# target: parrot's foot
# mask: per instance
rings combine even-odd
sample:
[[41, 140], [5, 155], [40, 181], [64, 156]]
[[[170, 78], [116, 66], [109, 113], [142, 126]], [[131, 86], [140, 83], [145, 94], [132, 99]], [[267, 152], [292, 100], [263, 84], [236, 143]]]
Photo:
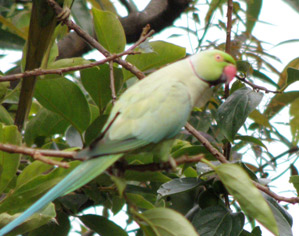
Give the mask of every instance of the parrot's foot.
[[64, 21], [68, 19], [71, 13], [71, 10], [69, 8], [65, 7], [64, 7], [59, 15], [57, 15], [57, 19], [58, 21], [63, 23]]

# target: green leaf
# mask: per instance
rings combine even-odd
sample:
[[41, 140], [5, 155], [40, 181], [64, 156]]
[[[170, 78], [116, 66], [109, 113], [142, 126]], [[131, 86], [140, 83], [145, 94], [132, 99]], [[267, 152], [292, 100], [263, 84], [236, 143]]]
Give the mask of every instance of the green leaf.
[[125, 174], [125, 178], [128, 180], [133, 180], [141, 182], [151, 181], [155, 182], [159, 182], [163, 183], [171, 180], [170, 178], [160, 172], [156, 172], [146, 171], [142, 172], [131, 170], [126, 170]]
[[87, 195], [83, 194], [82, 194], [72, 193], [74, 194], [69, 194], [61, 197], [57, 200], [63, 205], [63, 209], [66, 209], [72, 212], [73, 214], [78, 213], [81, 211], [82, 207], [89, 199]]
[[[90, 95], [95, 103], [99, 107], [100, 113], [102, 115], [106, 107], [112, 98], [110, 80], [110, 70], [108, 65], [106, 64], [97, 67], [91, 68], [80, 71], [81, 76], [81, 80], [84, 87]], [[114, 78], [116, 94], [122, 86], [122, 71], [118, 68], [114, 68]]]
[[[154, 52], [150, 53], [145, 53], [134, 55], [129, 55], [126, 57], [126, 61], [136, 66], [139, 70], [144, 71], [154, 68], [160, 67], [167, 64], [178, 60], [186, 56], [186, 49], [173, 44], [162, 41], [155, 41], [149, 43], [152, 48], [153, 48]], [[128, 79], [134, 76], [132, 73], [125, 69], [123, 69], [124, 80], [126, 81]]]
[[[15, 229], [8, 234], [6, 235], [9, 236], [13, 236], [25, 233], [37, 228], [45, 224], [54, 217], [56, 216], [55, 208], [53, 203], [50, 203], [49, 205], [42, 210], [34, 214], [30, 217], [23, 223]], [[0, 216], [0, 228], [4, 227], [6, 225], [13, 220], [17, 218], [17, 217], [21, 215], [19, 213], [17, 214], [11, 215], [7, 213], [1, 213]]]
[[293, 101], [290, 107], [290, 116], [291, 114], [290, 126], [293, 138], [293, 143], [296, 145], [298, 143], [299, 139], [299, 98], [298, 98], [294, 101]]
[[291, 103], [298, 98], [299, 98], [299, 91], [291, 91], [289, 92], [285, 92], [281, 94], [276, 94], [271, 100], [266, 109], [264, 113], [265, 116], [269, 119], [273, 118], [279, 111]]
[[[6, 95], [8, 91], [9, 86], [10, 88], [10, 83], [8, 82], [1, 82], [0, 85], [0, 102], [2, 102]], [[0, 74], [1, 75], [2, 75], [1, 71]]]
[[125, 179], [114, 176], [111, 176], [111, 179], [115, 184], [118, 190], [119, 194], [119, 196], [122, 196], [127, 184]]
[[24, 48], [25, 40], [17, 35], [8, 31], [3, 29], [5, 27], [1, 27], [0, 30], [0, 34], [1, 36], [0, 41], [1, 49], [5, 49], [3, 48], [14, 50], [21, 50]]
[[177, 178], [161, 185], [157, 192], [159, 194], [163, 197], [174, 194], [187, 191], [193, 189], [197, 187], [201, 184], [201, 181], [196, 178]]
[[250, 35], [255, 25], [258, 20], [259, 15], [261, 10], [262, 4], [262, 0], [248, 0], [250, 1], [246, 1], [247, 5], [246, 16], [246, 33]]
[[258, 221], [275, 235], [279, 235], [277, 225], [275, 219], [271, 210], [269, 206], [266, 202], [259, 190], [253, 185], [252, 181], [247, 174], [242, 168], [235, 164], [223, 164], [214, 168], [215, 171], [223, 183], [226, 187], [229, 193], [237, 200], [245, 214], [256, 219]]
[[212, 0], [209, 4], [209, 9], [205, 17], [205, 25], [208, 25], [211, 20], [212, 17], [214, 13], [217, 9], [218, 8], [220, 8], [221, 10], [222, 5], [226, 3], [226, 1], [224, 0]]
[[274, 215], [279, 231], [279, 235], [288, 236], [293, 236], [292, 229], [293, 220], [290, 214], [286, 211], [284, 207], [280, 206], [275, 199], [264, 193], [263, 194], [263, 195], [270, 207]]
[[154, 208], [137, 215], [138, 219], [136, 219], [142, 229], [147, 236], [198, 236], [194, 228], [190, 222], [182, 215], [173, 210], [165, 208]]
[[67, 130], [66, 129], [65, 137], [67, 144], [71, 147], [78, 147], [82, 148], [83, 146], [82, 139], [80, 134], [73, 126], [69, 126]]
[[238, 236], [243, 229], [245, 219], [244, 214], [240, 212], [238, 213], [233, 213], [227, 209], [221, 206], [212, 206], [196, 212], [192, 220], [192, 223], [197, 230], [198, 233], [202, 236], [210, 236], [214, 235], [229, 236]]
[[253, 74], [252, 75], [257, 78], [258, 78], [262, 81], [266, 83], [270, 84], [278, 89], [280, 88], [273, 80], [263, 73], [257, 70], [253, 70]]
[[299, 195], [299, 176], [291, 176], [289, 182], [293, 184], [295, 189], [296, 189], [298, 197]]
[[[298, 75], [298, 73], [295, 69], [299, 70], [299, 57], [294, 59], [290, 62], [288, 64], [283, 70], [281, 74], [279, 79], [278, 84], [280, 87], [285, 89], [289, 84], [288, 83], [288, 82], [292, 82], [291, 83], [298, 79], [298, 76], [296, 79], [296, 75]], [[290, 70], [288, 69], [292, 69], [293, 70], [288, 71]], [[291, 74], [289, 75], [289, 71]], [[290, 76], [290, 78], [288, 77]]]
[[[26, 166], [18, 177], [17, 180], [16, 187], [18, 187], [30, 181], [36, 177], [43, 174], [44, 173], [49, 172], [52, 168], [53, 170], [53, 166], [42, 162], [40, 161], [33, 161], [30, 165]], [[57, 158], [56, 159], [57, 161]]]
[[267, 151], [268, 150], [266, 145], [259, 139], [251, 136], [247, 136], [245, 135], [243, 136], [239, 135], [235, 137], [235, 140], [240, 140], [252, 143], [253, 144], [264, 147]]
[[[287, 71], [287, 84], [288, 86], [293, 83], [299, 81], [299, 70], [297, 69], [292, 68], [288, 68]], [[299, 69], [299, 64], [298, 67]]]
[[174, 151], [174, 152], [171, 153], [172, 157], [176, 158], [181, 156], [183, 155], [192, 156], [205, 153], [204, 154], [206, 159], [211, 159], [209, 158], [214, 156], [208, 152], [205, 147], [204, 147], [200, 145], [195, 145], [191, 146], [186, 146]]
[[248, 75], [252, 74], [253, 69], [251, 65], [248, 61], [237, 61], [237, 71], [244, 73]]
[[77, 24], [83, 29], [90, 35], [91, 35], [94, 33], [93, 28], [93, 24], [91, 24], [92, 20], [89, 8], [88, 8], [85, 0], [75, 0], [77, 1], [73, 1], [72, 10], [72, 16], [75, 20], [76, 24]]
[[1, 105], [0, 106], [0, 122], [5, 124], [8, 125], [13, 125], [14, 123], [14, 122], [11, 116], [5, 108]]
[[58, 114], [71, 124], [81, 133], [87, 128], [90, 122], [90, 112], [88, 104], [86, 99], [83, 93], [79, 87], [73, 82], [65, 78], [61, 77], [56, 79], [48, 79], [38, 80], [36, 84], [35, 93], [35, 97], [38, 101], [42, 105], [49, 110], [54, 112]]
[[[47, 69], [55, 69], [69, 67], [83, 65], [92, 63], [90, 61], [85, 59], [81, 57], [74, 57], [72, 58], [67, 58], [56, 60], [48, 64]], [[70, 72], [68, 73], [72, 73], [74, 72]]]
[[[0, 151], [0, 193], [2, 193], [9, 184], [10, 182], [16, 175], [20, 160], [20, 154], [11, 154], [6, 152]], [[20, 145], [21, 143], [21, 136], [16, 126], [10, 125], [12, 126], [5, 126], [2, 124], [0, 124], [0, 143], [4, 144], [7, 143], [11, 144]]]
[[43, 108], [38, 111], [38, 112], [35, 117], [34, 117], [30, 120], [26, 126], [25, 139], [26, 145], [31, 146], [36, 138], [41, 136], [48, 137], [55, 134], [63, 134], [66, 130], [70, 123], [61, 116], [58, 114], [44, 108]]
[[31, 204], [37, 200], [51, 188], [59, 182], [72, 170], [81, 162], [75, 161], [70, 163], [70, 168], [66, 169], [61, 168], [57, 168], [52, 171], [48, 174], [40, 175], [28, 181], [23, 184], [17, 186], [14, 190], [9, 192], [4, 199], [0, 202], [0, 212], [6, 212], [10, 214], [15, 214], [15, 213], [23, 211], [28, 208]]
[[254, 120], [254, 122], [258, 124], [266, 127], [271, 128], [271, 123], [270, 125], [269, 121], [264, 114], [261, 114], [259, 110], [256, 109], [250, 113], [249, 116], [250, 119]]
[[90, 215], [85, 215], [77, 217], [90, 229], [91, 229], [97, 233], [102, 236], [128, 236], [128, 234], [119, 226], [105, 217], [97, 215], [93, 215], [89, 214]]
[[240, 128], [244, 123], [248, 116], [258, 105], [261, 101], [263, 97], [263, 93], [256, 92], [249, 88], [244, 87], [238, 90], [231, 94], [225, 102], [218, 108], [217, 113], [217, 123], [223, 134], [229, 141], [233, 141], [236, 134]]
[[87, 146], [91, 144], [93, 140], [95, 140], [100, 134], [100, 133], [106, 122], [108, 117], [108, 115], [102, 115], [100, 116], [94, 120], [86, 130], [85, 135], [85, 145]]
[[95, 8], [92, 9], [95, 30], [99, 43], [111, 53], [119, 53], [123, 51], [125, 47], [126, 43], [126, 39], [124, 30], [117, 16], [111, 12], [107, 11], [102, 11]]
[[55, 222], [54, 220], [49, 222], [46, 224], [40, 227], [35, 230], [30, 232], [28, 236], [39, 236], [43, 235], [52, 236], [67, 236], [71, 228], [70, 221], [68, 217], [65, 213], [61, 212], [59, 212], [55, 218]]
[[156, 207], [152, 204], [152, 203], [147, 200], [141, 195], [140, 194], [126, 193], [126, 197], [129, 202], [134, 205], [141, 209], [152, 209]]

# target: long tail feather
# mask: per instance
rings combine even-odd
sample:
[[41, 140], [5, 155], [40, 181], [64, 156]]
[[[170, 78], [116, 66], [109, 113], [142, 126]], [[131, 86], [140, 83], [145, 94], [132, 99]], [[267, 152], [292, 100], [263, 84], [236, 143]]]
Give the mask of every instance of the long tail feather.
[[49, 203], [57, 198], [78, 188], [82, 186], [90, 181], [103, 172], [123, 155], [119, 154], [120, 155], [105, 156], [89, 160], [81, 164], [70, 173], [60, 182], [42, 197], [37, 201], [21, 215], [0, 230], [0, 236], [3, 236], [8, 233], [21, 224], [28, 218], [45, 207]]

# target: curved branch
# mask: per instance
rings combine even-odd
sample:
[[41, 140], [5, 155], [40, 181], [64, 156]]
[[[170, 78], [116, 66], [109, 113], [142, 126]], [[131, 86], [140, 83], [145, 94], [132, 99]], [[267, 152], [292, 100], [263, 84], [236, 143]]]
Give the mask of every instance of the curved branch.
[[[173, 24], [173, 23], [187, 8], [192, 1], [193, 0], [152, 0], [143, 11], [139, 12], [132, 12], [126, 17], [119, 19], [122, 24], [127, 38], [127, 43], [132, 43], [136, 41], [140, 36], [143, 28], [149, 23], [152, 29], [156, 31], [154, 32], [159, 32], [165, 28]], [[74, 32], [72, 32], [65, 37], [59, 41], [58, 45], [59, 49], [59, 55], [58, 59], [67, 58], [78, 56], [81, 56], [85, 53], [91, 50], [91, 47], [79, 36]]]

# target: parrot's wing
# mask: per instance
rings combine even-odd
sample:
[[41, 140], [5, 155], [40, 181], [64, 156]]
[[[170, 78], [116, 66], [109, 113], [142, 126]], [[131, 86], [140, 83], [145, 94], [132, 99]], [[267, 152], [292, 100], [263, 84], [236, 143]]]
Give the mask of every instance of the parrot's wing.
[[163, 84], [159, 83], [149, 84], [142, 84], [142, 86], [135, 86], [127, 91], [115, 105], [111, 113], [110, 118], [107, 123], [112, 122], [103, 139], [96, 144], [78, 154], [78, 158], [87, 157], [93, 157], [108, 154], [119, 153], [129, 151], [146, 145], [152, 143], [157, 143], [164, 139], [172, 138], [178, 133], [185, 124], [191, 111], [192, 107], [187, 87], [182, 83], [177, 81], [167, 82], [169, 83]]

